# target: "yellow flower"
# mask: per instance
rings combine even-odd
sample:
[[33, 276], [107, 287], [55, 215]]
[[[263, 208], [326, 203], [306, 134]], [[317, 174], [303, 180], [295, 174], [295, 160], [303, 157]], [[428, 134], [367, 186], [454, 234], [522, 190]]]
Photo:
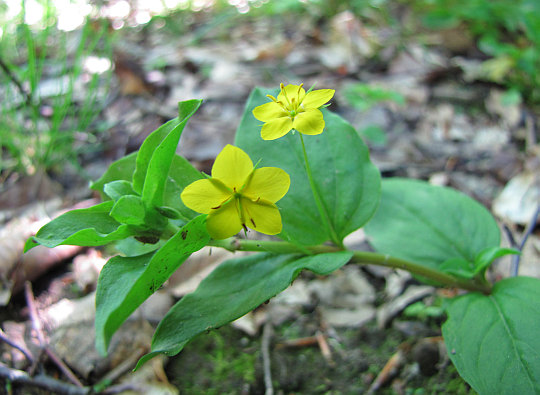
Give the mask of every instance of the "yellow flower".
[[208, 214], [207, 227], [209, 234], [215, 239], [223, 239], [233, 236], [243, 228], [249, 228], [265, 234], [273, 235], [281, 232], [282, 226], [279, 210], [274, 203], [281, 199], [288, 191], [290, 184], [290, 177], [283, 169], [272, 167], [266, 167], [255, 169], [251, 160], [247, 154], [239, 148], [228, 144], [218, 155], [213, 165], [210, 178], [198, 180], [187, 186], [181, 194], [181, 198], [186, 206], [199, 213]]
[[281, 92], [278, 94], [277, 99], [270, 95], [267, 95], [272, 101], [257, 107], [252, 111], [255, 118], [265, 123], [264, 124], [261, 131], [261, 137], [265, 140], [273, 140], [283, 136], [293, 129], [308, 135], [316, 135], [322, 133], [325, 125], [322, 112], [318, 109], [333, 97], [335, 90], [329, 89], [325, 89], [317, 90], [306, 93], [302, 85], [289, 85], [285, 86], [281, 84]]

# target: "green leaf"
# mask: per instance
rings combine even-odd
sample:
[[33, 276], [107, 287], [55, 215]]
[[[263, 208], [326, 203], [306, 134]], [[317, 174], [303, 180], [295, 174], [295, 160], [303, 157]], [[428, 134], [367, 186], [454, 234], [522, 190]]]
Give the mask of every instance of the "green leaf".
[[[184, 158], [176, 154], [173, 157], [172, 162], [166, 183], [163, 199], [164, 205], [176, 209], [185, 219], [191, 219], [199, 215], [185, 206], [179, 197], [181, 193], [186, 186], [199, 179], [203, 178], [203, 175], [196, 169]], [[116, 200], [122, 195], [129, 194], [137, 194], [133, 190], [131, 182], [135, 170], [137, 153], [133, 153], [111, 164], [108, 170], [100, 179], [92, 184], [91, 188], [95, 190], [99, 191]], [[107, 192], [111, 193], [114, 197], [108, 195]]]
[[90, 188], [97, 191], [104, 193], [104, 188], [105, 184], [115, 181], [120, 180], [131, 181], [132, 179], [136, 164], [137, 152], [132, 153], [119, 159], [111, 164], [105, 173], [98, 180], [93, 183]]
[[135, 309], [139, 306], [165, 282], [170, 276], [192, 253], [201, 249], [208, 243], [209, 239], [205, 224], [206, 216], [199, 216], [183, 227], [156, 252], [134, 257], [112, 257], [103, 268], [99, 276], [96, 297], [96, 348], [104, 355], [113, 334]]
[[191, 163], [181, 156], [175, 155], [173, 159], [163, 197], [164, 205], [172, 208], [178, 211], [184, 219], [191, 219], [195, 217], [199, 214], [188, 208], [184, 205], [180, 197], [180, 195], [184, 188], [196, 180], [203, 178], [203, 175], [191, 165]]
[[36, 235], [28, 240], [25, 246], [25, 252], [39, 244], [43, 245], [50, 248], [60, 245], [99, 246], [128, 237], [134, 234], [133, 230], [126, 225], [121, 224], [108, 215], [114, 204], [112, 200], [88, 208], [73, 210], [65, 213], [54, 219], [45, 225], [38, 231]]
[[[304, 140], [313, 175], [326, 211], [339, 238], [343, 237], [364, 225], [372, 216], [378, 204], [380, 193], [380, 176], [376, 167], [370, 162], [368, 149], [353, 127], [336, 114], [323, 110], [325, 125], [324, 133], [314, 136], [305, 136]], [[265, 94], [277, 94], [273, 91], [256, 88], [250, 96], [242, 120], [236, 135], [236, 145], [245, 150], [255, 163], [261, 158], [260, 167], [266, 166], [279, 167], [286, 171], [291, 177], [291, 186], [285, 197], [278, 202], [283, 222], [283, 232], [279, 235], [283, 239], [304, 244], [319, 244], [331, 238], [326, 232], [310, 188], [305, 168], [301, 144], [298, 136], [291, 133], [277, 140], [265, 141], [260, 137], [261, 123], [251, 114], [254, 108], [269, 101]]]
[[116, 201], [123, 196], [128, 195], [136, 195], [133, 189], [131, 182], [124, 180], [118, 180], [109, 182], [103, 186], [103, 191], [107, 196]]
[[[202, 174], [191, 165], [191, 163], [176, 153], [173, 157], [169, 173], [165, 185], [163, 200], [163, 205], [176, 209], [186, 219], [191, 219], [199, 215], [185, 206], [179, 197], [181, 193], [186, 186], [199, 179], [203, 178]], [[115, 181], [129, 182], [131, 190], [133, 189], [131, 182], [136, 165], [137, 151], [112, 163], [104, 175], [98, 180], [91, 185], [91, 189], [104, 193], [105, 185]], [[135, 192], [128, 193], [129, 189], [126, 184], [113, 184], [115, 189], [109, 192], [114, 194], [116, 200], [122, 194], [134, 194]], [[127, 188], [121, 191], [121, 187]], [[105, 194], [103, 197], [109, 196]]]
[[487, 247], [478, 253], [474, 260], [475, 261], [468, 261], [461, 258], [453, 258], [449, 259], [442, 264], [439, 269], [444, 272], [455, 275], [462, 278], [471, 279], [475, 277], [484, 277], [484, 274], [488, 267], [492, 264], [494, 260], [500, 257], [511, 254], [519, 254], [520, 252], [514, 249], [497, 247]]
[[135, 172], [133, 175], [133, 186], [135, 191], [141, 194], [144, 202], [149, 205], [158, 206], [163, 205], [163, 196], [166, 182], [174, 155], [182, 132], [188, 120], [192, 116], [202, 103], [202, 100], [190, 100], [179, 103], [179, 116], [163, 125], [146, 138], [141, 147], [137, 156], [137, 163]]
[[131, 195], [124, 195], [117, 200], [110, 212], [110, 216], [120, 223], [134, 225], [145, 225], [145, 220], [146, 210], [141, 198], [139, 196]]
[[117, 241], [114, 245], [114, 249], [124, 256], [133, 257], [146, 254], [154, 251], [160, 248], [165, 244], [166, 240], [160, 239], [156, 244], [144, 243], [139, 241], [133, 237], [130, 237], [125, 239]]
[[515, 249], [498, 247], [489, 247], [479, 252], [475, 259], [475, 274], [483, 272], [492, 264], [494, 260], [506, 255], [516, 254], [520, 254], [520, 251]]
[[304, 257], [299, 259], [296, 255], [279, 255], [263, 253], [226, 261], [219, 266], [204, 280], [194, 292], [185, 296], [176, 304], [170, 310], [160, 323], [154, 335], [151, 352], [140, 359], [137, 368], [151, 358], [160, 353], [175, 355], [194, 337], [203, 332], [220, 327], [246, 314], [288, 287], [303, 268], [322, 275], [330, 273], [347, 263], [352, 256], [352, 252], [339, 252]]
[[439, 270], [449, 274], [455, 275], [455, 276], [467, 279], [472, 279], [475, 275], [475, 265], [474, 263], [461, 258], [450, 258], [444, 262], [440, 265]]
[[459, 258], [449, 263], [460, 261], [475, 262], [476, 256], [485, 248], [498, 246], [500, 242], [500, 234], [497, 224], [491, 215], [482, 205], [465, 195], [449, 188], [434, 186], [422, 181], [395, 178], [383, 180], [381, 203], [377, 212], [365, 229], [371, 243], [376, 251], [421, 264], [431, 268], [441, 270], [441, 264], [453, 258]]
[[448, 318], [442, 328], [449, 355], [461, 376], [480, 394], [518, 394], [523, 395], [540, 393], [540, 336], [538, 336], [540, 311], [540, 280], [526, 277], [512, 277], [496, 283], [490, 296], [472, 292], [451, 300], [447, 308]]

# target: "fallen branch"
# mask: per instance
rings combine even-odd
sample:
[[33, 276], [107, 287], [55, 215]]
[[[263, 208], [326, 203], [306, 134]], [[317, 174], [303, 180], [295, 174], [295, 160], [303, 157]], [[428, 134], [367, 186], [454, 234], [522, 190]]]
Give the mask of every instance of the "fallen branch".
[[90, 394], [92, 390], [90, 387], [80, 387], [60, 381], [45, 375], [37, 375], [34, 377], [23, 371], [10, 368], [2, 363], [0, 361], [0, 377], [4, 378], [12, 383], [18, 384], [22, 384], [40, 388], [48, 391], [52, 393], [70, 395], [83, 395]]
[[127, 391], [135, 391], [136, 389], [133, 384], [121, 384], [108, 387], [102, 391], [98, 391], [93, 387], [88, 386], [82, 387], [67, 383], [42, 374], [33, 377], [21, 370], [11, 368], [0, 362], [0, 377], [14, 384], [26, 385], [29, 386], [44, 389], [51, 393], [62, 395], [81, 395], [98, 394], [109, 395], [121, 393]]
[[0, 328], [0, 339], [10, 346], [20, 351], [30, 363], [34, 363], [34, 358], [30, 352], [27, 348], [23, 346], [18, 344], [10, 339], [9, 338], [5, 332]]
[[42, 325], [38, 315], [37, 309], [35, 305], [34, 297], [31, 286], [31, 283], [27, 281], [25, 284], [25, 293], [27, 304], [29, 308], [32, 325], [36, 333], [41, 350], [46, 353], [51, 360], [66, 376], [72, 383], [79, 387], [83, 387], [83, 385], [80, 381], [67, 365], [49, 348], [45, 340], [45, 337], [42, 329]]

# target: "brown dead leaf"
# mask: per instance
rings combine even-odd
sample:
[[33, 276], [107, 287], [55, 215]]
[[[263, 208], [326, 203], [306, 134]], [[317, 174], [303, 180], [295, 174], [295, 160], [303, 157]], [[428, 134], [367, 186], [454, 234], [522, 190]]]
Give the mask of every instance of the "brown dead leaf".
[[116, 53], [114, 62], [115, 66], [114, 70], [120, 86], [120, 91], [122, 95], [138, 95], [149, 94], [151, 95], [155, 93], [156, 89], [147, 79], [144, 70], [135, 59], [123, 53]]
[[61, 193], [62, 189], [61, 185], [54, 181], [46, 174], [42, 172], [38, 172], [30, 176], [23, 177], [12, 183], [7, 182], [0, 186], [0, 209], [7, 209], [19, 207], [38, 201], [44, 201], [55, 198]]
[[[19, 217], [7, 223], [0, 231], [0, 306], [8, 303], [12, 294], [21, 290], [25, 280], [33, 281], [54, 266], [81, 251], [82, 247], [63, 245], [51, 249], [39, 245], [23, 255], [24, 245], [28, 238], [35, 234], [40, 228], [56, 216], [64, 212], [56, 210], [61, 203], [59, 201], [53, 204], [39, 203], [29, 209]], [[89, 207], [97, 201], [88, 200], [71, 207], [76, 208]], [[51, 217], [49, 210], [53, 209], [57, 212]]]

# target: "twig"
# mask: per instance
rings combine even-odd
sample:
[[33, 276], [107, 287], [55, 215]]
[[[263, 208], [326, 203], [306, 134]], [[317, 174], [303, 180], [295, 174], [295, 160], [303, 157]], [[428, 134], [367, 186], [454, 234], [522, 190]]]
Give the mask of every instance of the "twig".
[[317, 330], [316, 336], [317, 342], [320, 349], [321, 353], [328, 364], [331, 366], [335, 365], [335, 364], [332, 358], [332, 355], [330, 347], [325, 337], [322, 332], [318, 331]]
[[261, 348], [262, 350], [263, 365], [265, 388], [265, 395], [273, 395], [274, 393], [272, 382], [271, 371], [271, 362], [269, 350], [270, 345], [270, 341], [273, 333], [272, 325], [270, 322], [266, 322], [264, 326], [263, 333]]
[[67, 377], [75, 385], [82, 388], [84, 386], [67, 365], [49, 348], [46, 342], [42, 327], [41, 321], [40, 321], [35, 303], [30, 281], [25, 281], [25, 293], [27, 304], [29, 308], [30, 316], [32, 324], [37, 336], [41, 350], [47, 354], [47, 355]]
[[287, 347], [294, 348], [307, 347], [317, 345], [318, 343], [316, 336], [308, 336], [310, 337], [305, 337], [301, 338], [285, 340], [285, 341], [276, 345], [276, 348], [282, 348]]
[[16, 349], [20, 351], [30, 363], [34, 363], [34, 358], [30, 352], [27, 348], [23, 346], [18, 344], [10, 339], [9, 338], [5, 332], [0, 328], [0, 340], [4, 341], [7, 344]]
[[509, 227], [505, 222], [503, 225], [503, 229], [505, 233], [511, 248], [519, 249], [518, 248], [518, 244], [515, 239], [511, 229]]
[[58, 367], [66, 376], [72, 383], [79, 387], [83, 387], [83, 385], [80, 381], [67, 365], [47, 346], [45, 346], [45, 351], [50, 359], [55, 363]]
[[76, 395], [83, 395], [90, 394], [92, 390], [90, 387], [80, 387], [60, 381], [45, 375], [39, 375], [32, 377], [26, 372], [19, 370], [10, 368], [2, 363], [0, 363], [0, 376], [13, 383], [20, 384], [24, 384], [35, 387], [41, 388], [55, 394]]
[[13, 383], [25, 385], [40, 388], [46, 390], [50, 393], [66, 395], [81, 395], [98, 394], [109, 395], [118, 394], [127, 391], [135, 391], [138, 389], [133, 383], [121, 384], [108, 387], [101, 391], [97, 392], [95, 388], [89, 386], [81, 387], [60, 381], [46, 375], [38, 375], [34, 377], [21, 370], [11, 368], [0, 362], [0, 377], [5, 379]]
[[32, 326], [35, 332], [39, 342], [40, 347], [44, 349], [45, 342], [45, 338], [42, 329], [41, 321], [39, 319], [32, 289], [31, 283], [27, 280], [25, 283], [25, 296], [26, 300], [29, 310]]
[[[539, 204], [522, 238], [522, 240], [518, 248], [519, 251], [521, 252], [523, 249], [527, 240], [532, 233], [536, 225], [538, 218], [540, 215], [540, 204]], [[512, 256], [512, 267], [511, 276], [517, 276], [518, 274], [521, 254], [517, 254]]]
[[121, 363], [112, 370], [105, 375], [99, 382], [113, 382], [127, 372], [133, 368], [141, 356], [145, 354], [145, 351], [142, 349], [137, 349]]
[[35, 332], [38, 339], [40, 349], [39, 353], [35, 359], [30, 369], [30, 375], [33, 375], [42, 356], [44, 352], [44, 346], [45, 342], [43, 333], [41, 329], [41, 324], [37, 316], [37, 309], [35, 305], [34, 296], [32, 290], [31, 283], [27, 280], [24, 285], [25, 296], [26, 300], [29, 310], [32, 326]]
[[398, 350], [387, 362], [366, 393], [370, 394], [374, 394], [385, 385], [388, 384], [391, 379], [395, 377], [406, 361], [406, 358], [402, 350], [398, 348]]
[[104, 395], [110, 395], [119, 394], [123, 393], [127, 391], [137, 392], [140, 391], [140, 386], [138, 386], [132, 383], [127, 383], [125, 384], [120, 384], [112, 386], [109, 387], [98, 393]]

